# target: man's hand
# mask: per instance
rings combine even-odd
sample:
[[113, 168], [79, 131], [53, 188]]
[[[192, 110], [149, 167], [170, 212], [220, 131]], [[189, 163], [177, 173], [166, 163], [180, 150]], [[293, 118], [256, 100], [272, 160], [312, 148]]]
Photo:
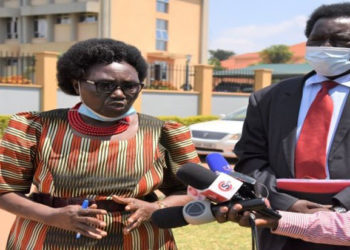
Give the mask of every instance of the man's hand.
[[306, 213], [314, 213], [320, 211], [331, 211], [331, 205], [324, 205], [316, 203], [306, 200], [297, 200], [287, 211], [293, 212]]
[[[274, 219], [270, 217], [260, 215], [259, 213], [254, 211], [255, 212], [244, 211], [242, 210], [243, 208], [241, 204], [236, 204], [230, 209], [225, 206], [220, 207], [216, 212], [215, 215], [216, 218], [219, 223], [230, 221], [237, 223], [241, 226], [246, 227], [250, 227], [249, 219], [250, 215], [250, 213], [254, 213], [255, 217], [255, 222], [257, 227], [262, 227], [274, 229], [277, 228], [278, 223], [278, 219]], [[269, 201], [265, 198], [265, 202], [268, 208], [269, 207], [270, 207]]]
[[98, 219], [97, 216], [107, 214], [107, 211], [101, 209], [97, 209], [97, 205], [93, 203], [88, 209], [83, 209], [78, 205], [71, 205], [60, 208], [56, 208], [51, 211], [53, 211], [47, 219], [45, 224], [63, 229], [76, 232], [87, 237], [95, 239], [100, 239], [108, 234], [100, 228], [104, 228], [107, 224], [105, 222]]

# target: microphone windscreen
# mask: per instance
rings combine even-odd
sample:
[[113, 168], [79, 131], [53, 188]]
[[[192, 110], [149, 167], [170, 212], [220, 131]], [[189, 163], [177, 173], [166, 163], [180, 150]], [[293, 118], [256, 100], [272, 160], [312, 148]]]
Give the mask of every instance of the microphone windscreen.
[[248, 184], [255, 185], [257, 181], [253, 178], [247, 175], [237, 172], [234, 171], [233, 168], [221, 154], [217, 153], [210, 153], [206, 158], [206, 162], [207, 162], [210, 169], [214, 172], [218, 172], [227, 174], [231, 176]]
[[180, 227], [184, 226], [188, 224], [185, 220], [183, 214], [183, 206], [173, 206], [175, 207], [170, 207], [157, 210], [152, 214], [151, 219], [151, 220], [154, 224], [160, 228], [173, 228]]
[[206, 160], [207, 163], [210, 169], [214, 172], [219, 172], [227, 174], [230, 174], [233, 170], [229, 163], [226, 160], [221, 154], [217, 153], [211, 153], [207, 155]]
[[189, 185], [197, 189], [198, 189], [202, 190], [207, 188], [214, 182], [217, 177], [217, 175], [209, 170], [197, 164], [191, 163], [186, 163], [177, 171], [176, 176], [183, 182], [187, 185]]

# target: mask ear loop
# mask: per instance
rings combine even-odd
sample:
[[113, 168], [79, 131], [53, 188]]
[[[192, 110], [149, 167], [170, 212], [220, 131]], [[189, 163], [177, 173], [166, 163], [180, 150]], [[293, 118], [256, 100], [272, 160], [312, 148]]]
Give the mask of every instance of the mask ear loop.
[[256, 183], [254, 186], [254, 188], [255, 194], [256, 194], [258, 198], [267, 198], [269, 197], [269, 193], [268, 189], [264, 184], [260, 183]]

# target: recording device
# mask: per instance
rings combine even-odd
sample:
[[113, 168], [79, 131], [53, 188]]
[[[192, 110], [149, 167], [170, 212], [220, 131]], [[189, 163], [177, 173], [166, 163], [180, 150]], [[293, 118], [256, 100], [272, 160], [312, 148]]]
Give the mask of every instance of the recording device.
[[214, 215], [218, 209], [222, 206], [226, 206], [230, 207], [234, 204], [239, 203], [243, 206], [244, 210], [257, 210], [261, 209], [265, 207], [265, 203], [263, 199], [253, 199], [237, 202], [232, 200], [216, 205], [211, 202], [207, 200], [198, 200], [192, 201], [183, 206], [170, 207], [158, 210], [153, 213], [151, 217], [151, 221], [159, 227], [162, 228], [173, 228], [185, 226], [186, 224], [197, 225], [208, 223], [216, 220]]
[[[186, 163], [176, 173], [177, 177], [186, 184], [191, 186], [198, 190], [209, 199], [216, 204], [225, 205], [221, 202], [230, 201], [231, 204], [240, 203], [244, 201], [255, 200], [255, 202], [261, 201], [255, 192], [254, 185], [250, 182], [243, 182], [223, 173], [216, 174], [205, 168], [197, 164], [191, 163]], [[268, 208], [265, 204], [257, 208], [251, 209], [245, 208], [243, 202], [243, 210], [253, 210], [263, 215], [279, 219], [281, 216], [275, 210]]]

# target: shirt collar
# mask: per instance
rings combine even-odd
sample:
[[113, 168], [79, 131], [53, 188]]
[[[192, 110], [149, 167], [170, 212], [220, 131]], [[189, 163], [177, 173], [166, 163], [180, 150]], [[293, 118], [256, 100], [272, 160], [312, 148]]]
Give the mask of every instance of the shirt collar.
[[[329, 79], [323, 76], [316, 73], [309, 77], [305, 82], [305, 86], [309, 86], [314, 84], [329, 80]], [[349, 74], [342, 76], [333, 80], [334, 81], [341, 85], [345, 86], [350, 88], [350, 74]]]

